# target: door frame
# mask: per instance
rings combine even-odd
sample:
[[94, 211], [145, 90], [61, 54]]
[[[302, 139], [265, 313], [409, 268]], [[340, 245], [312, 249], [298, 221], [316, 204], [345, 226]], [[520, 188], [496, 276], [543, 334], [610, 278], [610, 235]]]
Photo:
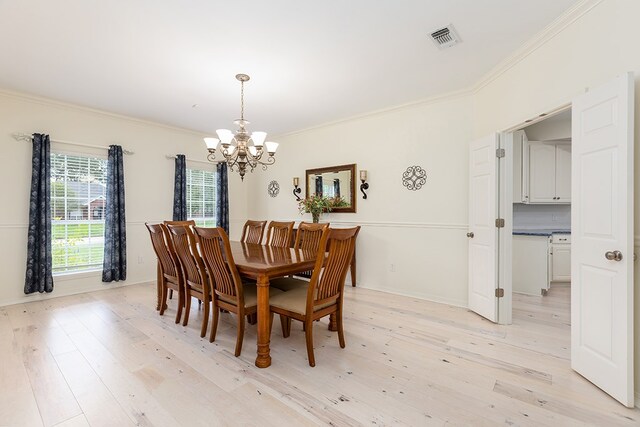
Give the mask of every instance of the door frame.
[[513, 307], [512, 259], [513, 205], [513, 167], [514, 163], [513, 152], [513, 132], [542, 121], [572, 108], [572, 103], [566, 103], [546, 113], [541, 114], [537, 117], [515, 125], [500, 132], [499, 145], [505, 151], [505, 156], [498, 160], [498, 212], [499, 218], [503, 218], [505, 223], [503, 228], [499, 229], [498, 238], [498, 281], [500, 288], [504, 289], [504, 297], [498, 299], [498, 323], [508, 325], [512, 323]]

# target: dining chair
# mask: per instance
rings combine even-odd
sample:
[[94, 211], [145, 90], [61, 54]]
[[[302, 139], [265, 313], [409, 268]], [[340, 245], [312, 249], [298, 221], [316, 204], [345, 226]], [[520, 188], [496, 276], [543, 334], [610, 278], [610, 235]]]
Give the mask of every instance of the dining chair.
[[[321, 237], [324, 231], [329, 228], [329, 223], [315, 223], [301, 222], [298, 227], [294, 245], [294, 249], [307, 250], [316, 252], [320, 243]], [[285, 291], [289, 291], [298, 288], [308, 286], [309, 282], [290, 277], [272, 279], [270, 283], [270, 287]], [[312, 277], [312, 271], [295, 274], [298, 276], [308, 278]]]
[[205, 337], [207, 329], [211, 297], [210, 285], [205, 265], [198, 251], [193, 233], [191, 229], [183, 225], [172, 225], [168, 225], [171, 236], [183, 274], [184, 279], [185, 297], [185, 313], [183, 322], [183, 326], [187, 326], [189, 318], [191, 302], [192, 297], [196, 298], [204, 304], [204, 309], [200, 336]]
[[243, 227], [241, 242], [261, 244], [262, 239], [267, 221], [261, 221], [247, 220]]
[[[170, 220], [167, 220], [163, 221], [164, 226], [173, 225], [191, 227], [196, 225], [195, 220], [174, 221], [174, 220], [168, 221]], [[172, 299], [173, 295], [173, 291], [171, 288], [169, 291], [169, 299]], [[171, 241], [170, 235], [168, 232], [168, 228], [167, 231], [167, 241]], [[175, 257], [175, 251], [174, 249], [173, 254]], [[169, 248], [170, 250], [173, 248]]]
[[178, 306], [176, 316], [175, 323], [179, 323], [182, 315], [182, 309], [184, 305], [184, 283], [180, 265], [173, 248], [173, 243], [169, 235], [167, 227], [163, 224], [152, 224], [144, 223], [150, 234], [152, 245], [157, 257], [159, 273], [158, 276], [158, 289], [159, 293], [158, 298], [159, 314], [163, 315], [167, 305], [167, 296], [168, 290], [175, 290], [178, 294]]
[[285, 248], [289, 248], [291, 245], [291, 238], [295, 221], [285, 222], [271, 221], [268, 226], [267, 230], [266, 245], [271, 246]]
[[277, 312], [280, 316], [284, 337], [289, 335], [291, 319], [300, 320], [304, 325], [309, 365], [313, 367], [315, 363], [313, 348], [313, 322], [324, 317], [335, 313], [340, 347], [344, 349], [345, 345], [342, 316], [344, 296], [343, 290], [346, 277], [355, 249], [356, 239], [360, 229], [359, 227], [344, 229], [325, 229], [322, 233], [318, 247], [316, 261], [311, 280], [308, 286], [302, 286], [293, 290], [270, 296], [270, 309], [272, 314]]
[[[238, 327], [235, 351], [236, 358], [241, 354], [245, 324], [245, 316], [257, 314], [257, 287], [253, 284], [244, 284], [241, 279], [234, 260], [228, 237], [223, 228], [208, 228], [194, 227], [195, 235], [202, 252], [203, 259], [210, 276], [212, 287], [213, 314], [210, 335], [210, 342], [215, 342], [220, 308], [236, 314]], [[281, 291], [273, 290], [270, 295], [278, 295]]]

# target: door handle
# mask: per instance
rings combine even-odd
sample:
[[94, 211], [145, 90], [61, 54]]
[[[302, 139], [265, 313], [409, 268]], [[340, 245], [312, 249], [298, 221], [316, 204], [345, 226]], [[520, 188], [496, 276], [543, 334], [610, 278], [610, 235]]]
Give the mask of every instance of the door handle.
[[623, 258], [623, 256], [621, 252], [617, 250], [613, 251], [608, 251], [605, 253], [605, 257], [607, 260], [616, 261], [621, 261]]
[[474, 238], [474, 234], [473, 232], [469, 232], [465, 235], [469, 238]]

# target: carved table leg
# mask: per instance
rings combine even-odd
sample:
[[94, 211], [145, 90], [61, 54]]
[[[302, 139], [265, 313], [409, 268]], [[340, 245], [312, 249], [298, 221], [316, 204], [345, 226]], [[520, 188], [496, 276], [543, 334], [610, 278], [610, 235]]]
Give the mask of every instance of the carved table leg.
[[269, 302], [269, 278], [266, 276], [259, 276], [257, 282], [257, 357], [255, 363], [256, 366], [260, 368], [265, 368], [271, 365], [270, 348], [269, 349], [270, 339], [269, 331], [270, 327]]

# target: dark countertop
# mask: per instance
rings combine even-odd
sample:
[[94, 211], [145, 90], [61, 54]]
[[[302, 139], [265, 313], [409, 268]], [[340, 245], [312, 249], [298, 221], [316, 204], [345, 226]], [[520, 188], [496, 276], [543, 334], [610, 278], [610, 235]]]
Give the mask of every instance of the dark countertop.
[[545, 229], [533, 230], [519, 230], [513, 229], [513, 235], [517, 235], [540, 236], [550, 236], [553, 234], [571, 234], [570, 230]]

